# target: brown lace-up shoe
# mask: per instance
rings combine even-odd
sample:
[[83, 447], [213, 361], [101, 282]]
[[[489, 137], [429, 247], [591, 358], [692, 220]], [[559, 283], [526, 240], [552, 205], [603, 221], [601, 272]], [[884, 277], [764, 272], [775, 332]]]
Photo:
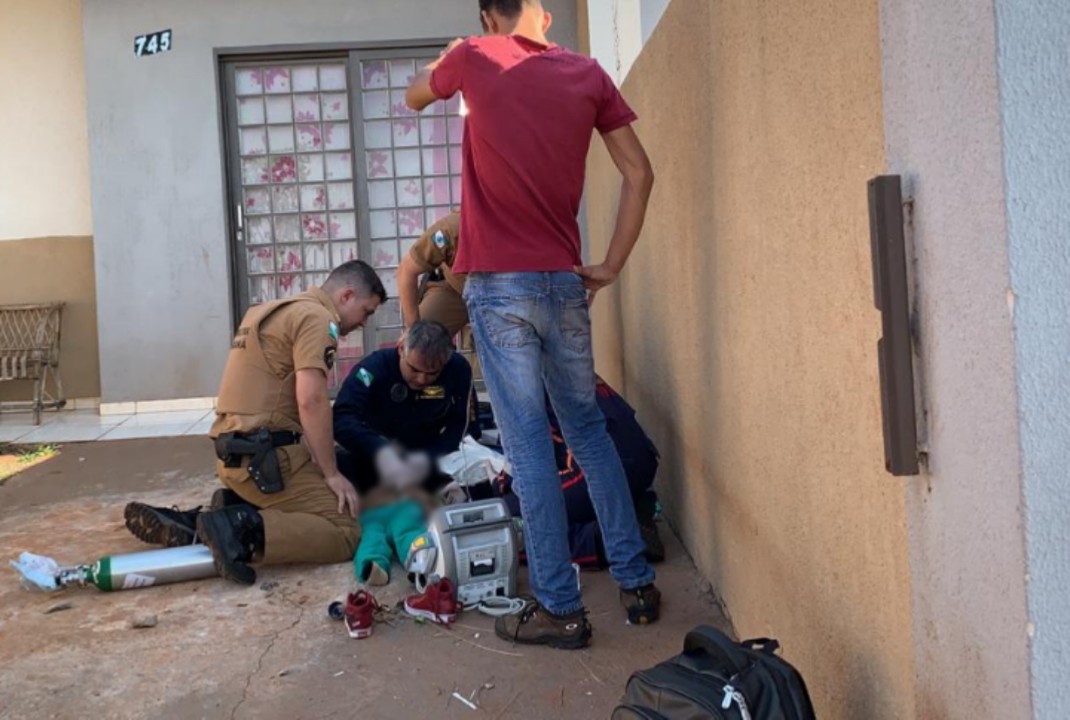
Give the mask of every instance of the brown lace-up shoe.
[[567, 615], [555, 615], [546, 610], [537, 602], [532, 600], [520, 613], [499, 617], [496, 622], [495, 629], [497, 636], [508, 641], [521, 644], [546, 645], [560, 649], [579, 649], [588, 645], [592, 633], [590, 624], [587, 619], [587, 611], [583, 609]]

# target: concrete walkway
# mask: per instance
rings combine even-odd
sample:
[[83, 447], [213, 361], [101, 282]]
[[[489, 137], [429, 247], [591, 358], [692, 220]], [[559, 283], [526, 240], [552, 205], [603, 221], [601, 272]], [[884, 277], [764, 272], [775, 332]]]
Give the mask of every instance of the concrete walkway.
[[[466, 615], [450, 630], [416, 623], [395, 614], [367, 640], [351, 640], [325, 613], [328, 603], [354, 587], [350, 566], [262, 568], [257, 586], [246, 588], [215, 580], [108, 594], [90, 588], [46, 596], [23, 590], [5, 562], [24, 550], [50, 555], [62, 563], [87, 562], [101, 555], [147, 549], [127, 533], [122, 522], [123, 503], [134, 497], [162, 505], [203, 503], [214, 488], [208, 443], [203, 437], [66, 445], [60, 457], [0, 485], [0, 668], [0, 718], [330, 718], [608, 718], [630, 673], [678, 652], [685, 632], [698, 623], [727, 624], [675, 538], [666, 537], [670, 559], [659, 567], [659, 583], [667, 598], [662, 622], [648, 627], [626, 627], [608, 573], [585, 573], [582, 580], [596, 635], [590, 649], [579, 652], [516, 647], [495, 638], [489, 617]], [[410, 590], [397, 568], [394, 582], [375, 594], [391, 607]], [[132, 618], [155, 613], [159, 624], [151, 629], [131, 629]], [[474, 698], [480, 710], [472, 710], [450, 697], [454, 691]], [[48, 609], [67, 603], [71, 608], [49, 614]]]
[[40, 426], [33, 426], [31, 413], [0, 413], [0, 443], [27, 444], [79, 443], [101, 440], [122, 440], [207, 435], [216, 414], [213, 410], [150, 412], [133, 414], [100, 415], [98, 411], [87, 409], [44, 412]]

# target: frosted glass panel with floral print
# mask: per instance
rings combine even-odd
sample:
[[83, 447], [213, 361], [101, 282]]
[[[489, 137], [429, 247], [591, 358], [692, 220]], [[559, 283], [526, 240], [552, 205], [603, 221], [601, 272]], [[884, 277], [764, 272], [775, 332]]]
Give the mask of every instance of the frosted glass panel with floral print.
[[320, 109], [319, 96], [315, 94], [309, 94], [307, 95], [295, 95], [293, 98], [293, 116], [296, 121], [301, 122], [320, 121]]
[[260, 97], [238, 98], [238, 121], [240, 125], [254, 125], [265, 123], [264, 100]]

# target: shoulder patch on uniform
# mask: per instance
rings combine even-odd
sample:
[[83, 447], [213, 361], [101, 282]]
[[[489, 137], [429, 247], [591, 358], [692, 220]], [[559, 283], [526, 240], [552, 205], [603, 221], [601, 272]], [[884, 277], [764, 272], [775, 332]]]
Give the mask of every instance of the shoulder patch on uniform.
[[374, 380], [374, 375], [365, 368], [359, 368], [357, 372], [357, 377], [366, 387], [370, 387]]
[[249, 327], [245, 327], [243, 326], [238, 329], [232, 341], [231, 348], [234, 349], [246, 349], [247, 336], [249, 335]]
[[449, 239], [445, 232], [440, 230], [433, 235], [433, 244], [440, 249], [445, 249], [449, 243]]
[[335, 363], [336, 355], [336, 348], [333, 346], [328, 346], [325, 350], [324, 359], [326, 366], [328, 370], [333, 369]]
[[329, 334], [332, 339], [337, 340], [339, 337], [339, 327], [333, 320], [329, 324]]

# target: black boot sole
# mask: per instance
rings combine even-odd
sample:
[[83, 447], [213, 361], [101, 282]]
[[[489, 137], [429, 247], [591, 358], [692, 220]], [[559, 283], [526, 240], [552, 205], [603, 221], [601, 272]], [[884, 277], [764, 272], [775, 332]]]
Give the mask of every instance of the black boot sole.
[[193, 544], [195, 539], [195, 531], [187, 526], [177, 522], [159, 512], [150, 506], [141, 503], [133, 502], [127, 505], [124, 511], [125, 526], [136, 537], [145, 543], [167, 547], [179, 547]]
[[253, 585], [256, 580], [256, 571], [246, 563], [236, 559], [241, 550], [233, 535], [233, 531], [227, 519], [212, 513], [201, 513], [197, 519], [197, 534], [201, 540], [212, 551], [214, 566], [221, 577], [243, 585]]

